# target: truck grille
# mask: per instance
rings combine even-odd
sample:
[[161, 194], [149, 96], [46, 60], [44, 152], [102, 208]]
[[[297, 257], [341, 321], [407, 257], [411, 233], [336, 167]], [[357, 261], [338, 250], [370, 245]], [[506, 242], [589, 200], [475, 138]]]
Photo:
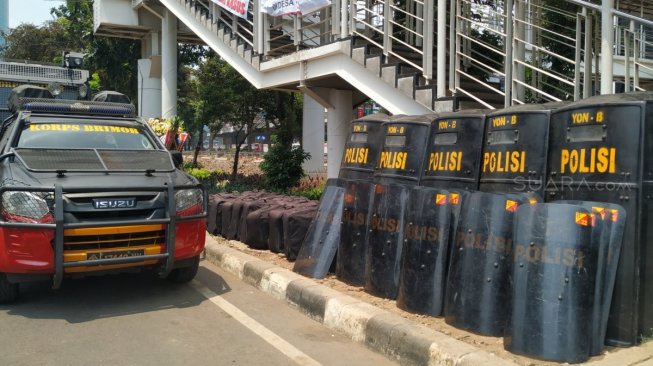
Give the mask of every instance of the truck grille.
[[90, 250], [120, 248], [137, 247], [165, 244], [165, 231], [161, 225], [142, 225], [144, 226], [105, 228], [77, 229], [64, 230], [64, 251], [81, 250]]

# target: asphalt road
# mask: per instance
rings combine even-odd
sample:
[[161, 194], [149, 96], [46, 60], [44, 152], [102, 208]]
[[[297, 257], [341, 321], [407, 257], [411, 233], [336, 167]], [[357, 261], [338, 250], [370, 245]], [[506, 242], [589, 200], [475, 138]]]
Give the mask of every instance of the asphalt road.
[[46, 283], [23, 284], [19, 303], [0, 306], [0, 365], [284, 365], [392, 365], [390, 361], [341, 335], [333, 332], [283, 303], [266, 295], [204, 261], [197, 277], [191, 284], [177, 285], [146, 274], [104, 276], [64, 281], [62, 289], [53, 292]]

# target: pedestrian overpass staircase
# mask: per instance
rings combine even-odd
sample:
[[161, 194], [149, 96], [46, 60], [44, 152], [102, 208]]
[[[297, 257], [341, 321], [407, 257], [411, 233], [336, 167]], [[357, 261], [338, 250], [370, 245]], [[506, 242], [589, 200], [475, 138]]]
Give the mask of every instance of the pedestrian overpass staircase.
[[[555, 9], [543, 0], [501, 0], [485, 6], [474, 0], [348, 0], [333, 0], [331, 5], [308, 14], [271, 17], [257, 11], [260, 0], [250, 1], [246, 19], [235, 16], [209, 0], [132, 0], [132, 8], [166, 8], [178, 18], [185, 34], [195, 35], [197, 41], [212, 48], [256, 87], [295, 90], [307, 93], [326, 107], [329, 103], [321, 92], [326, 89], [352, 89], [354, 105], [371, 98], [392, 113], [414, 113], [479, 107], [496, 108], [522, 103], [580, 99], [600, 92], [600, 6], [598, 1], [568, 1]], [[653, 6], [642, 2], [622, 0], [614, 11], [615, 50], [610, 57], [614, 65], [615, 90], [652, 90], [653, 85]], [[96, 24], [96, 32], [102, 35], [102, 24]]]

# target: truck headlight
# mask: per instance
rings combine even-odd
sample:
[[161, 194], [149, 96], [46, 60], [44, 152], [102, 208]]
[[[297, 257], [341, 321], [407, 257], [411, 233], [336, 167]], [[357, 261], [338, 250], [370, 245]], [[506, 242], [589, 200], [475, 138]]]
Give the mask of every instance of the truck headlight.
[[45, 198], [53, 193], [47, 192], [9, 191], [7, 191], [2, 194], [2, 209], [1, 213], [4, 220], [8, 222], [39, 223], [53, 223], [54, 219], [47, 202]]
[[178, 216], [188, 216], [200, 214], [203, 212], [203, 193], [201, 189], [183, 189], [175, 192], [175, 198], [176, 212]]

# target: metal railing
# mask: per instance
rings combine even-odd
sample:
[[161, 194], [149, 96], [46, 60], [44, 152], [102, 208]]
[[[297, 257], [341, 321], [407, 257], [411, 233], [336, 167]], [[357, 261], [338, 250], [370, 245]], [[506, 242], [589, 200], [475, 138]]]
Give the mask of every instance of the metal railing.
[[[464, 97], [488, 108], [533, 102], [576, 100], [595, 94], [600, 83], [601, 20], [599, 4], [581, 0], [570, 0], [554, 5], [548, 0], [497, 0], [489, 3], [469, 0], [333, 0], [331, 5], [307, 14], [273, 17], [257, 11], [260, 0], [250, 1], [246, 19], [235, 16], [209, 0], [184, 0], [198, 12], [267, 60], [354, 36], [354, 43], [368, 44], [368, 52], [383, 54], [385, 63], [400, 63], [423, 76], [420, 83], [429, 85], [438, 82], [438, 97], [453, 95]], [[615, 24], [615, 56], [623, 57], [625, 73], [614, 77], [615, 81], [623, 82], [628, 90], [642, 90], [653, 85], [653, 30], [648, 21], [613, 9]]]

